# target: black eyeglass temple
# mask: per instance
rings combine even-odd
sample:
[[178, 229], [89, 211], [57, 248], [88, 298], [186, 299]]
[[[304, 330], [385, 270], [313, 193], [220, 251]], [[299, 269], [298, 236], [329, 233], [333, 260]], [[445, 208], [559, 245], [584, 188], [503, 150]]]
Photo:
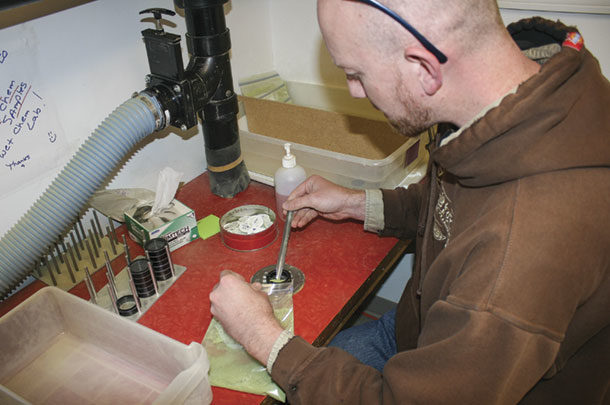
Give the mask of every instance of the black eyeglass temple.
[[434, 55], [441, 64], [445, 63], [448, 59], [444, 53], [443, 53], [431, 43], [418, 31], [405, 20], [396, 13], [382, 4], [375, 0], [354, 0], [364, 3], [373, 7], [381, 11], [386, 14], [392, 18], [400, 24], [406, 29], [429, 51]]

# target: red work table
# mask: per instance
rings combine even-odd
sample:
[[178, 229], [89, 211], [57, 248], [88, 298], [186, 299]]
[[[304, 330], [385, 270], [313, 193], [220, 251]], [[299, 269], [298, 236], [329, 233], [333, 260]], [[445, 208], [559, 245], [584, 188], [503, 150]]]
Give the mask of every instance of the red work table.
[[[392, 238], [384, 238], [363, 230], [362, 223], [351, 221], [334, 222], [318, 218], [304, 228], [291, 231], [285, 263], [301, 269], [305, 276], [304, 288], [293, 297], [295, 333], [316, 346], [323, 346], [337, 333], [383, 280], [387, 273], [405, 252], [409, 242]], [[141, 324], [186, 344], [202, 341], [211, 319], [209, 293], [217, 282], [222, 269], [231, 269], [248, 279], [261, 268], [276, 263], [284, 222], [278, 221], [278, 236], [272, 244], [258, 251], [240, 252], [232, 250], [223, 245], [219, 233], [205, 240], [198, 239], [172, 252], [173, 263], [188, 268], [179, 278], [139, 320]], [[245, 191], [228, 200], [211, 194], [208, 175], [204, 173], [182, 187], [175, 197], [194, 210], [198, 220], [212, 214], [220, 218], [229, 210], [242, 205], [257, 204], [276, 209], [273, 188], [253, 181]], [[243, 404], [272, 403], [271, 398], [213, 387], [214, 404]], [[37, 280], [0, 304], [0, 316], [45, 285]], [[86, 299], [90, 298], [83, 282], [69, 291]], [[128, 241], [132, 256], [143, 254], [143, 250], [132, 241]], [[116, 273], [125, 266], [125, 258], [119, 257], [112, 264]], [[98, 290], [104, 283], [103, 272], [97, 272], [93, 277]], [[121, 226], [117, 232], [119, 236], [126, 231]]]

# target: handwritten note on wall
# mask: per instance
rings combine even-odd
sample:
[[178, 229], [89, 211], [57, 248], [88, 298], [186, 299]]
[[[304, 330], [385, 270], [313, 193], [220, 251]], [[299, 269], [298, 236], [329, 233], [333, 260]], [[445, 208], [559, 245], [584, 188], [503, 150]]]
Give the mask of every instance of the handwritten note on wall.
[[62, 155], [66, 153], [66, 144], [51, 98], [40, 89], [42, 89], [35, 49], [32, 49], [30, 41], [30, 47], [19, 46], [13, 49], [0, 45], [0, 183], [2, 190], [1, 194], [5, 194], [32, 181], [56, 167]]

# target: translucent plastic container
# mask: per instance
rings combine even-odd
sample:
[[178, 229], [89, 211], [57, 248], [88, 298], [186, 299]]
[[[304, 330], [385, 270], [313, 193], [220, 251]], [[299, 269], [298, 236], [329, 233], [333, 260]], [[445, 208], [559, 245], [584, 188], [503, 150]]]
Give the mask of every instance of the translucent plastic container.
[[[415, 168], [425, 164], [426, 158], [425, 142], [417, 138], [411, 138], [387, 157], [379, 160], [373, 160], [335, 152], [291, 142], [291, 148], [298, 157], [298, 162], [305, 170], [307, 175], [318, 174], [336, 183], [347, 187], [363, 189], [370, 188], [393, 188], [402, 184], [410, 172]], [[240, 137], [242, 152], [248, 170], [272, 180], [275, 172], [281, 164], [285, 141], [262, 135], [240, 130]]]
[[44, 403], [49, 404], [125, 404], [129, 403], [180, 404], [210, 404], [212, 395], [207, 375], [209, 365], [206, 353], [201, 344], [193, 343], [188, 346], [136, 323], [127, 320], [54, 287], [44, 287], [0, 319], [0, 404]]
[[[272, 185], [275, 171], [282, 166], [283, 144], [289, 142], [298, 162], [308, 175], [317, 174], [343, 186], [354, 188], [392, 188], [418, 181], [423, 176], [428, 154], [425, 148], [428, 135], [423, 134], [415, 138], [406, 138], [394, 132], [387, 122], [339, 112], [246, 97], [241, 97], [240, 102], [245, 115], [240, 118], [239, 123], [242, 155], [253, 179]], [[411, 176], [415, 169], [422, 175]]]

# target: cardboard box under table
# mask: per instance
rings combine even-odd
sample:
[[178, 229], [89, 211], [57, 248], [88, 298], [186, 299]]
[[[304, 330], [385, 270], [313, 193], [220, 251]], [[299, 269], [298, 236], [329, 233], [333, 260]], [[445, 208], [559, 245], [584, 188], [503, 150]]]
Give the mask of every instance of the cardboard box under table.
[[143, 205], [125, 213], [125, 221], [130, 237], [142, 246], [151, 239], [162, 237], [166, 239], [171, 251], [183, 246], [199, 237], [195, 212], [191, 209], [179, 201], [174, 199], [168, 208], [153, 216], [149, 214], [152, 203]]
[[196, 342], [188, 346], [141, 325], [127, 320], [54, 287], [44, 287], [0, 319], [0, 404], [48, 403], [53, 404], [122, 404], [141, 403], [178, 404], [187, 403], [208, 404], [211, 400], [211, 390], [207, 376], [209, 364], [205, 350]]

